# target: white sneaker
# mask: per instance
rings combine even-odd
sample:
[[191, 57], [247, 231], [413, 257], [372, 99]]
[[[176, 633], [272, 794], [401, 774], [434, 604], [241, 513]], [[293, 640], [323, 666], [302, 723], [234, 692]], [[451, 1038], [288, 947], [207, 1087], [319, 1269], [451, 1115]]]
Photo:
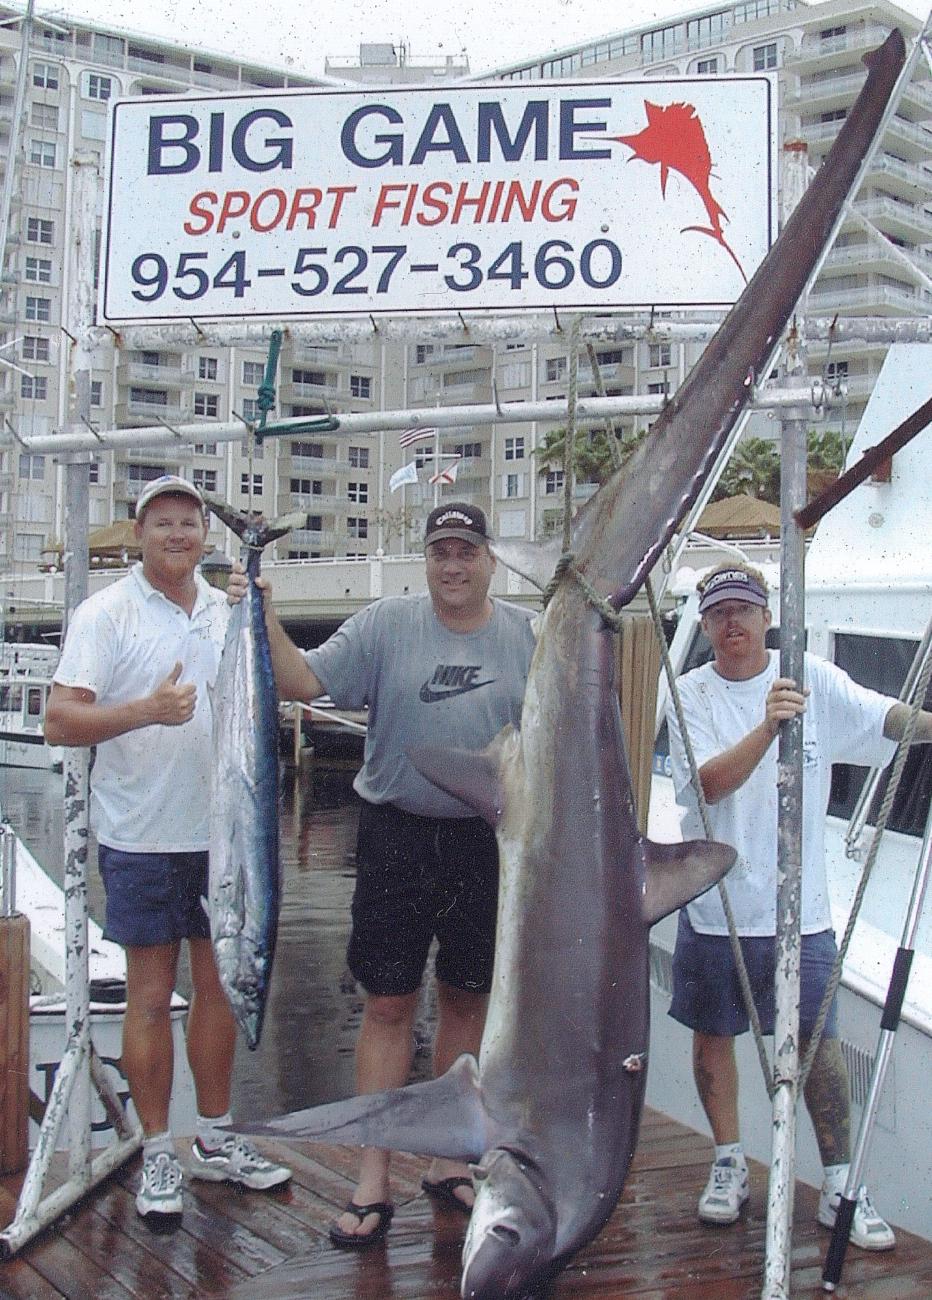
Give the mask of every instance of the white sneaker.
[[[882, 1251], [892, 1249], [895, 1245], [895, 1236], [889, 1225], [882, 1219], [873, 1206], [865, 1187], [861, 1186], [858, 1192], [849, 1239], [851, 1243], [865, 1250]], [[821, 1192], [817, 1215], [818, 1222], [828, 1228], [834, 1227], [841, 1192], [823, 1185]]]
[[182, 1192], [183, 1172], [181, 1164], [175, 1155], [163, 1151], [144, 1159], [141, 1182], [136, 1198], [136, 1206], [139, 1216], [160, 1215], [180, 1215], [182, 1211]]
[[215, 1150], [208, 1150], [197, 1137], [192, 1147], [190, 1170], [192, 1177], [209, 1181], [232, 1181], [254, 1190], [265, 1190], [289, 1181], [292, 1175], [291, 1168], [274, 1163], [262, 1156], [254, 1146], [243, 1138], [231, 1133], [226, 1138], [221, 1147]]
[[707, 1185], [699, 1200], [698, 1217], [701, 1222], [719, 1225], [728, 1225], [738, 1220], [741, 1207], [749, 1198], [748, 1176], [746, 1164], [737, 1162], [734, 1157], [728, 1156], [713, 1163]]

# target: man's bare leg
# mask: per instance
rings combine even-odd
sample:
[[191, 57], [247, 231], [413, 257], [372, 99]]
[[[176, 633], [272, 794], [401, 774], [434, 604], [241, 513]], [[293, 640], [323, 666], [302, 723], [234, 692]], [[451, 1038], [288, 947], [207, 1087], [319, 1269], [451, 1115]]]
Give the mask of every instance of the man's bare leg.
[[[433, 1062], [434, 1077], [438, 1077], [445, 1073], [464, 1052], [478, 1058], [488, 1003], [488, 995], [457, 988], [437, 979], [438, 1022], [434, 1045]], [[429, 1181], [438, 1182], [451, 1177], [470, 1177], [468, 1164], [443, 1158], [435, 1158], [427, 1174]], [[471, 1188], [462, 1186], [453, 1193], [469, 1208], [474, 1202], [474, 1194]]]
[[[398, 996], [367, 995], [356, 1050], [356, 1088], [359, 1096], [407, 1084], [412, 1069], [414, 1052], [414, 1023], [420, 991]], [[390, 1152], [365, 1147], [361, 1154], [358, 1182], [351, 1199], [357, 1205], [387, 1202], [389, 1195]], [[378, 1227], [378, 1218], [374, 1213], [361, 1220], [346, 1211], [336, 1221], [340, 1230], [348, 1234], [368, 1236]]]
[[126, 947], [127, 983], [127, 1006], [123, 1025], [122, 1066], [144, 1134], [148, 1137], [168, 1131], [170, 1097], [173, 1072], [173, 1049], [169, 1011], [180, 944]]

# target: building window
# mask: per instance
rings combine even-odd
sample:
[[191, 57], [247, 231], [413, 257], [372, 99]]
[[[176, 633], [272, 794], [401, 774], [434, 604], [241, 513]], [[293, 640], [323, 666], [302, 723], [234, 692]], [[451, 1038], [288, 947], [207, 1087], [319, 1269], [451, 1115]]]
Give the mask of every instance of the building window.
[[364, 539], [368, 537], [368, 519], [365, 517], [357, 517], [347, 516], [347, 533], [349, 537], [353, 537], [359, 539]]
[[347, 493], [349, 501], [359, 504], [364, 504], [368, 503], [368, 484], [365, 482], [356, 482], [350, 481], [347, 486]]
[[214, 493], [217, 491], [217, 469], [195, 468], [192, 471], [192, 480], [194, 484], [199, 490]]
[[32, 138], [29, 143], [29, 163], [45, 168], [56, 168], [56, 145], [54, 141], [50, 141], [39, 138]]
[[51, 300], [46, 298], [26, 296], [25, 319], [29, 321], [48, 323], [51, 319]]
[[47, 245], [52, 245], [54, 237], [54, 226], [53, 221], [36, 217], [27, 217], [27, 241]]
[[773, 42], [753, 49], [753, 70], [758, 71], [769, 70], [777, 67], [777, 44]]
[[218, 414], [218, 395], [214, 394], [200, 393], [195, 393], [194, 398], [194, 414], [201, 416], [212, 418], [216, 418]]
[[510, 473], [505, 476], [505, 496], [508, 498], [516, 498], [519, 494], [519, 484], [520, 476], [515, 473]]
[[140, 360], [141, 364], [152, 367], [158, 367], [161, 363], [161, 357], [159, 352], [155, 351], [143, 351], [140, 355]]
[[168, 403], [168, 395], [167, 390], [152, 389], [147, 387], [131, 386], [130, 391], [130, 401], [134, 403], [167, 407]]
[[47, 259], [27, 256], [25, 260], [25, 280], [41, 283], [51, 283], [52, 275], [52, 261]]
[[251, 475], [247, 472], [241, 473], [241, 486], [240, 490], [243, 495], [261, 495], [263, 488], [263, 477], [261, 473], [255, 473]]
[[244, 361], [242, 365], [242, 380], [243, 384], [248, 386], [257, 387], [262, 384], [264, 377], [264, 366], [262, 362], [254, 361]]
[[21, 396], [28, 399], [43, 400], [47, 398], [48, 392], [48, 381], [46, 376], [33, 377], [26, 375], [21, 375]]
[[525, 455], [525, 441], [523, 437], [506, 437], [504, 441], [504, 458], [506, 461], [523, 459]]
[[435, 350], [434, 345], [416, 345], [416, 364], [424, 364], [433, 354]]
[[292, 383], [318, 387], [325, 387], [328, 381], [328, 377], [326, 373], [300, 368], [296, 368], [292, 370]]
[[564, 479], [564, 472], [561, 470], [547, 470], [545, 477], [545, 481], [544, 490], [546, 495], [552, 495], [563, 491]]
[[94, 73], [89, 73], [87, 84], [87, 97], [99, 101], [109, 101], [112, 95], [112, 78]]
[[218, 362], [216, 358], [212, 357], [200, 356], [198, 359], [198, 378], [202, 380], [213, 381], [217, 381], [218, 371]]
[[309, 478], [299, 477], [289, 479], [290, 489], [291, 493], [298, 496], [323, 496], [323, 484], [322, 480], [313, 480]]
[[369, 449], [366, 447], [359, 447], [351, 446], [348, 448], [349, 464], [352, 468], [361, 469], [367, 469], [369, 466]]
[[696, 71], [698, 75], [716, 75], [718, 72], [718, 60], [716, 56], [711, 58], [701, 59], [697, 61]]
[[292, 441], [290, 445], [290, 450], [292, 457], [303, 457], [313, 459], [323, 459], [323, 444], [314, 442], [296, 441]]
[[20, 453], [19, 460], [18, 477], [25, 480], [40, 481], [44, 478], [44, 456], [28, 453]]
[[828, 381], [833, 382], [848, 378], [849, 374], [849, 362], [846, 360], [828, 363], [825, 369], [825, 376]]
[[566, 357], [547, 358], [546, 365], [546, 380], [549, 382], [557, 382], [565, 378], [567, 371], [567, 366], [568, 362]]
[[101, 480], [100, 471], [100, 466], [99, 462], [93, 461], [88, 465], [88, 484], [99, 485]]
[[370, 398], [371, 394], [371, 378], [364, 376], [350, 374], [350, 388], [351, 396], [357, 398]]
[[257, 421], [261, 415], [258, 406], [258, 400], [253, 398], [243, 398], [240, 404], [242, 418], [248, 422], [252, 423]]
[[33, 85], [48, 90], [59, 89], [59, 74], [56, 66], [44, 63], [33, 63]]
[[100, 408], [103, 404], [103, 384], [101, 380], [91, 380], [90, 403], [91, 407]]
[[32, 104], [30, 118], [30, 124], [36, 128], [57, 131], [59, 122], [59, 110], [56, 104], [37, 103]]
[[648, 384], [647, 388], [648, 394], [657, 395], [665, 395], [667, 392], [667, 386], [666, 382], [657, 382]]
[[198, 455], [217, 455], [218, 444], [215, 442], [194, 443], [194, 453]]
[[609, 349], [597, 353], [597, 361], [600, 366], [607, 366], [617, 364], [629, 365], [633, 364], [633, 353], [631, 349]]
[[452, 449], [454, 453], [458, 454], [462, 459], [477, 459], [481, 457], [482, 451], [481, 443], [477, 442], [454, 445]]
[[649, 344], [649, 366], [653, 368], [670, 366], [671, 362], [671, 345], [668, 343]]
[[40, 336], [33, 336], [25, 335], [22, 341], [22, 357], [27, 360], [50, 362], [50, 340]]

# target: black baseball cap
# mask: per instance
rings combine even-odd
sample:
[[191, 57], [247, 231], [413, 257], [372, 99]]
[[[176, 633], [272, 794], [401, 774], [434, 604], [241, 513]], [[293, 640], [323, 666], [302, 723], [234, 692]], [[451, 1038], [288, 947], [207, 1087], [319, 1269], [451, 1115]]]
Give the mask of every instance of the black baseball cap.
[[488, 543], [493, 540], [489, 533], [485, 514], [479, 507], [469, 503], [459, 502], [452, 502], [433, 508], [426, 521], [424, 542], [425, 548], [433, 542], [448, 538], [462, 540], [477, 546]]

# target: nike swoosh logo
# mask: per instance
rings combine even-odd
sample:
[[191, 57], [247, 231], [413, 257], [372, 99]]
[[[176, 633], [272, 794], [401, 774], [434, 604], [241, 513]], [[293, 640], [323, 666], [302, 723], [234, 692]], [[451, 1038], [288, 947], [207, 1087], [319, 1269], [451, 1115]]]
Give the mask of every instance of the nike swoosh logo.
[[468, 693], [492, 683], [495, 679], [488, 679], [484, 681], [471, 683], [461, 686], [438, 690], [431, 689], [430, 682], [425, 682], [420, 689], [419, 697], [422, 702], [429, 703], [436, 702]]

